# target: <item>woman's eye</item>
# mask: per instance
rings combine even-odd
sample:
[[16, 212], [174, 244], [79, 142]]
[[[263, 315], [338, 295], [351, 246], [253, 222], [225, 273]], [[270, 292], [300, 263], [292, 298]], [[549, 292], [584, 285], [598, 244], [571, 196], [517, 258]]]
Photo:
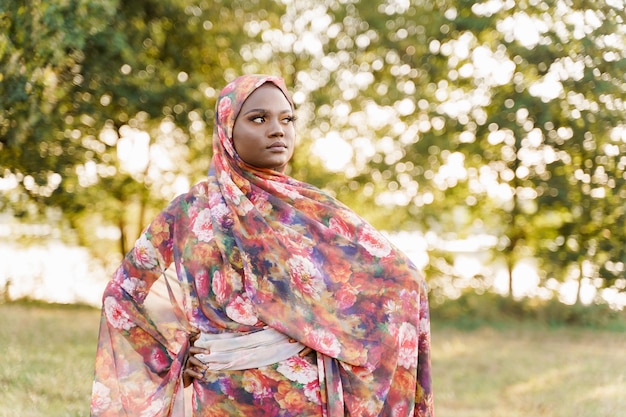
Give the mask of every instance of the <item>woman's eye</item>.
[[255, 123], [259, 123], [259, 124], [264, 122], [265, 121], [265, 117], [263, 116], [255, 116], [250, 119], [250, 120]]
[[292, 116], [288, 116], [283, 119], [283, 122], [288, 123], [289, 123], [293, 122], [295, 118]]

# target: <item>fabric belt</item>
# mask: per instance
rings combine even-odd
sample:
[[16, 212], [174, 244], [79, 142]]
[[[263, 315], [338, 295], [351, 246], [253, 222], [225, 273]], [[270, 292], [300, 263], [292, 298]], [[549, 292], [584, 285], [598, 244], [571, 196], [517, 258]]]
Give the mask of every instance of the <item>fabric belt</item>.
[[196, 358], [208, 365], [208, 370], [214, 371], [225, 370], [242, 370], [263, 367], [286, 359], [296, 354], [306, 347], [302, 344], [297, 342], [289, 342], [290, 338], [272, 328], [267, 327], [262, 330], [246, 334], [226, 333], [219, 334], [201, 333], [199, 338], [194, 342], [194, 346], [210, 349], [210, 354], [195, 354]]

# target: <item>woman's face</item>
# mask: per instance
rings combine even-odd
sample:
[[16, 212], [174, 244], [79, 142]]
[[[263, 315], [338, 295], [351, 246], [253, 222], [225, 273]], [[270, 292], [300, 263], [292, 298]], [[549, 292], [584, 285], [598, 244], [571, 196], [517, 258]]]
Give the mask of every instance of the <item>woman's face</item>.
[[233, 127], [233, 144], [237, 153], [244, 162], [257, 168], [267, 168], [282, 172], [293, 155], [295, 142], [294, 114], [289, 102], [280, 90], [271, 83], [266, 83], [254, 91], [245, 101]]

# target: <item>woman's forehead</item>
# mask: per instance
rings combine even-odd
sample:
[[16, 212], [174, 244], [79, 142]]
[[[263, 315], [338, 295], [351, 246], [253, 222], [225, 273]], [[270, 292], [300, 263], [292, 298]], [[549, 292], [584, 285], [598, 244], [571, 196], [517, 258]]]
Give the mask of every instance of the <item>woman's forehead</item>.
[[269, 107], [277, 111], [291, 111], [292, 109], [290, 101], [285, 96], [283, 92], [278, 87], [271, 83], [265, 83], [250, 94], [244, 102], [242, 106], [242, 111], [257, 107], [260, 109], [269, 110]]

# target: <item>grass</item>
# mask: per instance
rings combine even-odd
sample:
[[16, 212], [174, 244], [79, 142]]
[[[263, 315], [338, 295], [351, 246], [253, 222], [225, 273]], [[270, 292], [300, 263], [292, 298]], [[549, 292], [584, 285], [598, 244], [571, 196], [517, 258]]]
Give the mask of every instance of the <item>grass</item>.
[[0, 417], [61, 417], [88, 416], [90, 395], [99, 319], [99, 312], [91, 308], [83, 307], [51, 306], [32, 304], [0, 304], [0, 357], [2, 361], [0, 368]]
[[622, 415], [626, 409], [626, 340], [626, 333], [585, 328], [550, 327], [519, 323], [506, 327], [482, 327], [472, 330], [463, 330], [433, 323], [433, 368], [436, 410], [438, 417], [611, 417]]
[[[447, 322], [432, 323], [433, 371], [437, 417], [613, 417], [623, 414], [626, 405], [626, 332], [577, 327], [551, 327], [537, 324], [517, 322], [495, 326], [482, 325], [475, 328], [460, 329]], [[0, 417], [44, 417], [88, 416], [90, 394], [99, 318], [99, 312], [91, 308], [14, 303], [0, 305], [0, 357], [4, 359], [0, 369]]]

